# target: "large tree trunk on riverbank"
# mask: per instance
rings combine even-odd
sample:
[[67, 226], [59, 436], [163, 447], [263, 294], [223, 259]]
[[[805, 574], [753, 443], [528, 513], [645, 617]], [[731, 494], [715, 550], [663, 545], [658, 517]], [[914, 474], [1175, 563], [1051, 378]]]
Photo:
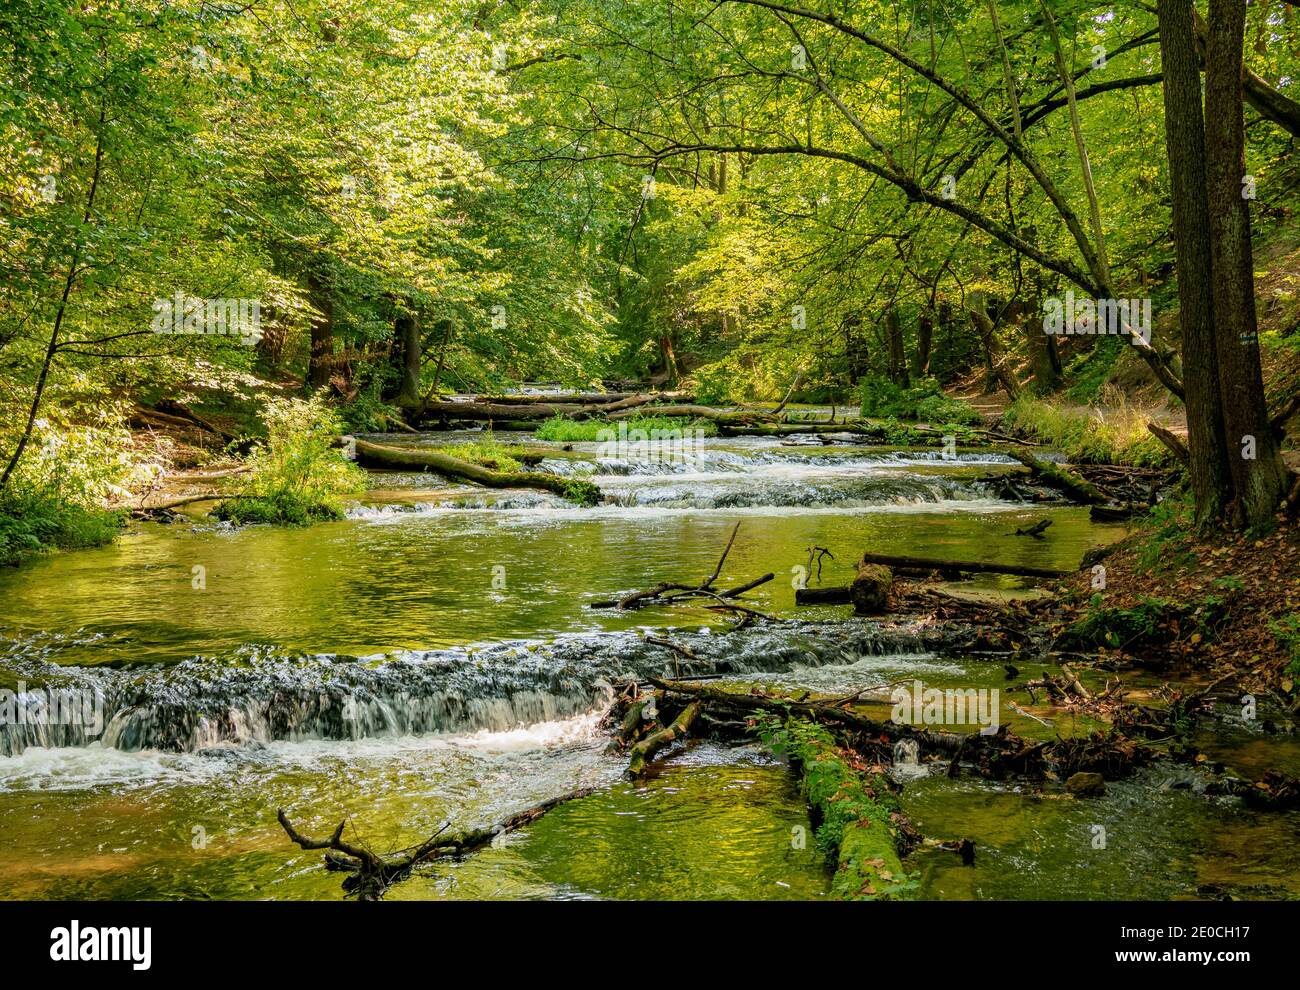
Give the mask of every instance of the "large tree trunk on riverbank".
[[1198, 523], [1220, 518], [1225, 500], [1231, 497], [1221, 395], [1216, 359], [1210, 244], [1210, 225], [1206, 185], [1204, 124], [1202, 111], [1199, 57], [1195, 44], [1192, 7], [1188, 0], [1157, 0], [1164, 77], [1165, 124], [1170, 175], [1179, 300], [1179, 316], [1188, 429], [1188, 467]]
[[1242, 86], [1245, 0], [1210, 0], [1205, 72], [1206, 166], [1217, 361], [1233, 494], [1228, 521], [1239, 528], [1269, 523], [1285, 492], [1287, 474], [1265, 405], [1257, 335], [1249, 202], [1243, 195], [1244, 151], [1243, 91]]

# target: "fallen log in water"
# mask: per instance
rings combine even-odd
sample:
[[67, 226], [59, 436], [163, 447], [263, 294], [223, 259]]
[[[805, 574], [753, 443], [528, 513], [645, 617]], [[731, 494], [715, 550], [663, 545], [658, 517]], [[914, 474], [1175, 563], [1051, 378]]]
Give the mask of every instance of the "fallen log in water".
[[851, 589], [847, 586], [829, 586], [820, 588], [804, 588], [796, 589], [795, 598], [795, 604], [801, 606], [823, 604], [839, 605], [852, 603]]
[[1110, 501], [1096, 486], [1079, 475], [1063, 467], [1036, 457], [1024, 451], [1006, 449], [1006, 453], [1030, 469], [1031, 473], [1045, 484], [1058, 490], [1082, 504], [1104, 504]]
[[877, 615], [887, 610], [890, 590], [892, 586], [893, 576], [889, 567], [863, 560], [858, 563], [858, 572], [849, 588], [851, 601], [856, 615]]
[[496, 837], [532, 823], [556, 806], [592, 794], [595, 788], [586, 787], [546, 801], [512, 815], [488, 827], [463, 830], [445, 835], [449, 822], [420, 844], [390, 853], [379, 854], [362, 845], [344, 841], [342, 836], [348, 820], [341, 821], [329, 838], [313, 838], [298, 832], [283, 809], [278, 810], [277, 818], [290, 840], [305, 850], [325, 850], [326, 868], [351, 873], [343, 882], [344, 893], [363, 901], [378, 901], [390, 885], [406, 877], [417, 865], [438, 858], [461, 855], [491, 843]]
[[1068, 576], [1070, 571], [1026, 565], [1009, 564], [990, 562], [939, 559], [875, 553], [868, 551], [863, 554], [861, 562], [926, 571], [947, 571], [973, 573], [995, 573], [1038, 578], [1058, 578]]
[[539, 489], [557, 494], [583, 505], [597, 505], [602, 499], [600, 489], [589, 481], [561, 477], [539, 472], [510, 472], [493, 470], [453, 456], [439, 450], [395, 447], [377, 444], [357, 438], [355, 442], [356, 458], [361, 465], [398, 470], [415, 471], [431, 470], [447, 477], [460, 479], [493, 488], [526, 488]]
[[731, 611], [750, 617], [770, 619], [770, 617], [731, 601], [744, 593], [773, 580], [775, 574], [769, 573], [727, 590], [714, 590], [714, 585], [731, 550], [740, 526], [739, 522], [733, 527], [728, 541], [712, 573], [697, 585], [692, 585], [674, 582], [663, 582], [652, 588], [630, 593], [620, 598], [603, 600], [589, 603], [588, 607], [595, 609], [616, 608], [623, 610], [635, 609], [650, 605], [701, 604], [708, 608]]
[[647, 763], [658, 752], [675, 741], [686, 737], [701, 708], [700, 701], [689, 703], [670, 725], [648, 735], [632, 746], [627, 774], [630, 778], [635, 779], [644, 775]]

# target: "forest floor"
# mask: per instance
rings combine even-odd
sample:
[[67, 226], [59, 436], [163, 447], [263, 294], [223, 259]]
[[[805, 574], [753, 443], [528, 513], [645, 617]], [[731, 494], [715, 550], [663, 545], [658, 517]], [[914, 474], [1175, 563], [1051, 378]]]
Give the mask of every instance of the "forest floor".
[[1176, 525], [1146, 529], [1122, 541], [1104, 560], [1105, 597], [1096, 600], [1093, 570], [1085, 569], [1061, 583], [1068, 623], [1097, 617], [1134, 638], [1120, 647], [1099, 647], [1097, 655], [1126, 654], [1156, 668], [1179, 668], [1218, 676], [1231, 671], [1286, 694], [1294, 690], [1300, 650], [1300, 521], [1292, 518], [1267, 535], [1255, 537], [1225, 533], [1197, 536]]

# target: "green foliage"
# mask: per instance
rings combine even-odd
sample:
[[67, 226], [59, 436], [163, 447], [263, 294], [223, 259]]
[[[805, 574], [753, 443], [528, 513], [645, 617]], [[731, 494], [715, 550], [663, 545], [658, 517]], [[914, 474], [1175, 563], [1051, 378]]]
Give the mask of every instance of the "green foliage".
[[487, 429], [476, 440], [467, 443], [442, 447], [443, 452], [463, 460], [497, 471], [514, 472], [522, 470], [523, 464], [521, 459], [524, 454], [524, 448], [516, 444], [504, 444], [499, 441], [492, 430]]
[[[159, 466], [136, 456], [123, 422], [123, 408], [109, 400], [100, 405], [81, 396], [35, 422], [27, 449], [0, 496], [0, 565], [15, 565], [30, 556], [58, 549], [79, 549], [110, 543], [124, 524], [124, 514], [109, 507], [131, 487], [152, 480]], [[0, 450], [13, 450], [26, 421], [0, 419]]]
[[346, 459], [338, 446], [342, 428], [338, 417], [318, 394], [307, 400], [291, 399], [269, 403], [265, 416], [268, 430], [267, 440], [250, 455], [251, 478], [239, 497], [222, 501], [216, 512], [217, 517], [239, 523], [260, 523], [299, 525], [342, 516], [341, 497], [365, 490], [365, 472]]
[[1194, 510], [1190, 498], [1184, 496], [1167, 498], [1151, 508], [1147, 519], [1148, 529], [1136, 550], [1136, 567], [1145, 572], [1159, 572], [1179, 569], [1194, 563], [1196, 559], [1190, 548], [1193, 530], [1192, 518]]
[[570, 501], [582, 507], [589, 507], [599, 504], [603, 497], [600, 488], [592, 482], [577, 478], [570, 478], [565, 480], [564, 489], [564, 497]]
[[1128, 345], [1118, 336], [1106, 336], [1097, 340], [1093, 347], [1081, 354], [1063, 369], [1063, 374], [1069, 385], [1065, 393], [1066, 397], [1073, 402], [1085, 404], [1097, 401], [1100, 397], [1105, 384]]
[[864, 418], [881, 418], [919, 421], [933, 424], [944, 423], [974, 426], [983, 423], [980, 414], [966, 402], [944, 395], [938, 381], [932, 378], [924, 378], [908, 390], [882, 376], [872, 375], [863, 378], [860, 384], [861, 413]]
[[125, 522], [124, 512], [90, 508], [60, 501], [25, 498], [12, 498], [0, 502], [0, 566], [15, 566], [30, 557], [58, 549], [68, 550], [94, 547], [113, 542]]
[[639, 415], [614, 423], [598, 420], [586, 420], [576, 421], [558, 414], [542, 424], [535, 432], [537, 439], [549, 441], [576, 442], [587, 442], [614, 439], [619, 435], [619, 425], [625, 422], [629, 438], [634, 431], [643, 431], [648, 439], [653, 431], [673, 435], [700, 430], [707, 436], [717, 435], [716, 425], [711, 420], [692, 420], [680, 417], [667, 417], [648, 415]]
[[1270, 630], [1284, 651], [1288, 663], [1284, 671], [1285, 677], [1291, 681], [1290, 691], [1294, 694], [1300, 694], [1300, 613], [1291, 613], [1269, 624]]
[[1071, 463], [1114, 464], [1147, 467], [1166, 467], [1174, 463], [1171, 454], [1146, 428], [1147, 417], [1139, 410], [1122, 405], [1103, 413], [1090, 410], [1065, 407], [1024, 394], [1008, 408], [1002, 420], [1003, 427], [1060, 449]]
[[1091, 647], [1128, 648], [1189, 638], [1208, 639], [1218, 634], [1227, 623], [1230, 613], [1228, 599], [1214, 595], [1205, 595], [1197, 602], [1181, 603], [1153, 596], [1140, 598], [1136, 605], [1126, 608], [1105, 605], [1103, 596], [1099, 593], [1092, 596], [1085, 616], [1065, 629], [1060, 638], [1061, 644], [1070, 647]]

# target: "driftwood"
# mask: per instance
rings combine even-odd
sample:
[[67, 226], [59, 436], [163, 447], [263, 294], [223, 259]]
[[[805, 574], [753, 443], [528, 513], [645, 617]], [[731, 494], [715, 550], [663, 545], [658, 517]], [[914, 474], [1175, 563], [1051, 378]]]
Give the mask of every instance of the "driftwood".
[[702, 706], [698, 700], [687, 705], [670, 725], [648, 735], [634, 745], [631, 750], [629, 765], [627, 773], [630, 778], [635, 779], [644, 775], [647, 763], [658, 752], [673, 742], [687, 736]]
[[661, 583], [652, 588], [630, 593], [620, 598], [591, 602], [588, 607], [596, 609], [615, 608], [623, 610], [636, 609], [649, 605], [704, 604], [708, 608], [739, 613], [753, 617], [768, 619], [766, 615], [738, 604], [732, 600], [743, 594], [774, 579], [774, 574], [768, 573], [750, 581], [727, 590], [714, 590], [714, 585], [733, 546], [740, 526], [739, 522], [733, 527], [728, 541], [712, 573], [697, 585], [668, 582]]
[[586, 504], [597, 504], [602, 498], [598, 487], [587, 481], [561, 477], [540, 472], [508, 472], [495, 470], [460, 459], [441, 451], [427, 449], [401, 448], [377, 444], [357, 438], [355, 442], [356, 459], [363, 465], [399, 470], [418, 471], [431, 470], [447, 477], [460, 479], [493, 488], [528, 488], [544, 490]]
[[1043, 519], [1031, 526], [1022, 529], [1017, 527], [1014, 535], [1041, 538], [1044, 531], [1053, 524], [1051, 519]]
[[386, 854], [379, 854], [360, 844], [344, 841], [342, 836], [348, 820], [341, 821], [329, 838], [310, 838], [298, 832], [283, 809], [278, 810], [277, 818], [289, 838], [304, 850], [326, 850], [325, 861], [327, 869], [343, 871], [352, 874], [342, 882], [345, 893], [365, 901], [377, 901], [391, 884], [405, 878], [417, 865], [438, 858], [461, 855], [488, 844], [498, 836], [532, 823], [556, 806], [591, 794], [596, 789], [587, 787], [546, 801], [512, 815], [493, 825], [483, 828], [462, 830], [443, 836], [450, 824], [445, 824], [435, 833], [418, 845]]
[[795, 604], [801, 606], [823, 604], [832, 604], [836, 605], [852, 603], [851, 589], [847, 586], [830, 586], [819, 588], [805, 588], [797, 589], [795, 595]]

